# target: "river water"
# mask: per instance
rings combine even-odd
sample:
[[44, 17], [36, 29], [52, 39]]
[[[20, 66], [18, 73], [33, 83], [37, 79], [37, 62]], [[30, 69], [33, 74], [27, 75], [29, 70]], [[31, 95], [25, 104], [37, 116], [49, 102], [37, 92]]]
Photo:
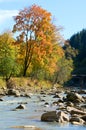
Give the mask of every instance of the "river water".
[[[86, 130], [86, 126], [77, 126], [69, 124], [68, 123], [63, 125], [64, 124], [59, 124], [55, 122], [41, 122], [41, 117], [42, 113], [44, 113], [46, 111], [52, 110], [56, 110], [57, 107], [52, 105], [52, 102], [58, 100], [54, 98], [52, 98], [52, 96], [47, 95], [46, 97], [42, 97], [41, 95], [41, 102], [40, 99], [40, 95], [32, 95], [31, 98], [21, 97], [12, 97], [14, 96], [6, 97], [8, 96], [2, 97], [3, 101], [0, 102], [0, 130], [27, 130], [29, 129], [17, 128], [13, 128], [14, 126], [18, 126], [31, 125], [35, 126], [43, 130]], [[24, 110], [20, 110], [14, 111], [15, 108], [20, 104], [22, 103], [25, 104], [26, 108]], [[49, 103], [49, 106], [45, 106], [45, 102]], [[43, 100], [45, 100], [46, 101], [44, 102]]]

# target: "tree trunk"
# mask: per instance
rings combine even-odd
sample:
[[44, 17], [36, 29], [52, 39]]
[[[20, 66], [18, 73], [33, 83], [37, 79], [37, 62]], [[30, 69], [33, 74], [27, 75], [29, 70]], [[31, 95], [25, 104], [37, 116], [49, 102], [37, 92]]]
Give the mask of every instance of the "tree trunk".
[[23, 74], [24, 78], [26, 76], [27, 68], [25, 65]]

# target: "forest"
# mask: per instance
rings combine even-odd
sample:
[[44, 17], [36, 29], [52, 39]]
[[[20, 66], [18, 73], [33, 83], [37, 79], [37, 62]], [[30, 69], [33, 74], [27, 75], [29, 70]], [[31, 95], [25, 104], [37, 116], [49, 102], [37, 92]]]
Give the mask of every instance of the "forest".
[[[7, 31], [2, 34], [0, 34], [0, 76], [7, 81], [12, 77], [30, 77], [33, 79], [44, 80], [49, 81], [53, 83], [57, 83], [63, 85], [68, 84], [72, 84], [73, 80], [71, 75], [86, 75], [86, 29], [82, 29], [81, 31], [74, 34], [68, 39], [63, 39], [63, 38], [60, 33], [61, 27], [54, 25], [52, 21], [52, 14], [46, 10], [36, 5], [32, 5], [32, 6], [28, 8], [24, 8], [24, 9], [20, 11], [18, 15], [14, 17], [15, 25], [14, 23], [13, 28], [11, 31]], [[14, 38], [14, 35], [16, 35], [16, 38]]]

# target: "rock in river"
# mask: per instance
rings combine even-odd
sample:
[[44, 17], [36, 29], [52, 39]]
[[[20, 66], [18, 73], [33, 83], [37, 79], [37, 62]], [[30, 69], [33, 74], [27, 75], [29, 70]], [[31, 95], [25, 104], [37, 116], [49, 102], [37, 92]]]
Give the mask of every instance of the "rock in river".
[[68, 122], [69, 120], [69, 118], [67, 114], [66, 114], [62, 111], [56, 112], [58, 111], [49, 111], [51, 112], [47, 112], [43, 114], [42, 113], [41, 120], [42, 121], [51, 122], [55, 121], [61, 123]]
[[85, 102], [84, 98], [79, 94], [77, 93], [71, 92], [67, 94], [66, 99], [68, 101], [70, 101], [74, 103], [78, 103]]

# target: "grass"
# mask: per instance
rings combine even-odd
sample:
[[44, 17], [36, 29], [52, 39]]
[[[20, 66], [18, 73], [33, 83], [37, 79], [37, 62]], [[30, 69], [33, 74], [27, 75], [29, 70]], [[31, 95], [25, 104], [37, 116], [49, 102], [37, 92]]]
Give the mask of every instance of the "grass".
[[0, 89], [6, 88], [6, 84], [5, 79], [4, 81], [2, 77], [0, 77]]
[[[39, 91], [38, 92], [42, 90], [50, 89], [52, 86], [52, 84], [48, 81], [47, 81], [42, 80], [42, 81], [36, 79], [32, 79], [29, 77], [24, 77], [26, 78], [22, 77], [14, 77], [16, 78], [12, 78], [12, 81], [15, 85], [17, 89], [20, 89], [25, 91], [29, 90], [29, 91], [33, 92], [37, 91], [35, 92]], [[3, 79], [2, 82], [4, 82]]]

